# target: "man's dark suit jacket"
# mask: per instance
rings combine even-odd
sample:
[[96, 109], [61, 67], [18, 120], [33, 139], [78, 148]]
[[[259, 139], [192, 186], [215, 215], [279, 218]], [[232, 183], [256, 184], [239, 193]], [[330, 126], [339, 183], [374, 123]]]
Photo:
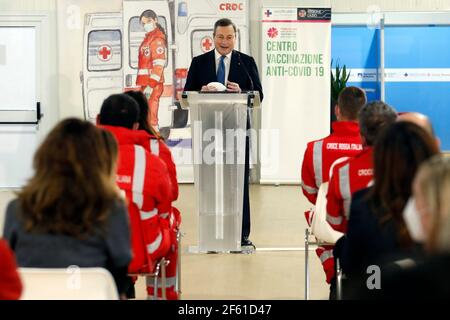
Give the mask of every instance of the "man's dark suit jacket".
[[[252, 90], [259, 91], [261, 102], [263, 98], [262, 86], [255, 61], [252, 57], [238, 51], [233, 50], [231, 58], [230, 71], [229, 69], [228, 81], [234, 82], [239, 84], [241, 90], [245, 91]], [[217, 81], [215, 55], [215, 49], [209, 52], [193, 58], [190, 66], [184, 91], [200, 91], [203, 86]]]

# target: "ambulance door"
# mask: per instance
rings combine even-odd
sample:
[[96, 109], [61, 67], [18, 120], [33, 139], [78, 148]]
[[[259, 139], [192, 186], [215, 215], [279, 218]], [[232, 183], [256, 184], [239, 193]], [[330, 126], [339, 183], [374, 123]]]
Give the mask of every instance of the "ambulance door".
[[122, 54], [123, 50], [122, 17], [121, 13], [100, 13], [98, 14], [88, 14], [85, 16], [84, 37], [83, 60], [83, 70], [80, 76], [83, 90], [83, 98], [85, 118], [89, 120], [94, 120], [99, 112], [103, 101], [110, 95], [122, 92], [123, 64]]
[[174, 89], [173, 84], [174, 65], [172, 52], [173, 48], [172, 24], [168, 1], [123, 1], [123, 8], [124, 41], [128, 46], [124, 53], [124, 89], [138, 89], [136, 82], [138, 67], [138, 60], [139, 48], [145, 37], [145, 32], [139, 20], [141, 14], [146, 10], [152, 10], [157, 14], [159, 23], [164, 30], [167, 38], [167, 45], [168, 49], [166, 52], [167, 62], [164, 71], [164, 91], [160, 99], [158, 115], [160, 129], [166, 127], [171, 127]]

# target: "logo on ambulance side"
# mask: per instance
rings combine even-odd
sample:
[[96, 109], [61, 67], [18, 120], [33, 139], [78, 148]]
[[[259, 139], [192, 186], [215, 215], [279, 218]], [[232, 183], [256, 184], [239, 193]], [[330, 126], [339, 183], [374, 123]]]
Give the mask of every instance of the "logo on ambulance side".
[[108, 45], [101, 45], [98, 50], [97, 54], [97, 58], [101, 61], [104, 62], [111, 60], [112, 56], [112, 50], [110, 46]]
[[205, 36], [201, 41], [201, 49], [204, 53], [208, 52], [212, 50], [214, 45], [213, 40], [210, 36]]

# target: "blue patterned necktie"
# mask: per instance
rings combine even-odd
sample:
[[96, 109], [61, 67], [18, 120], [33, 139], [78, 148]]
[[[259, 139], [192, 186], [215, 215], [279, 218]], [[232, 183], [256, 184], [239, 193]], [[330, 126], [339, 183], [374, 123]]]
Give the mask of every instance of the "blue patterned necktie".
[[225, 85], [225, 67], [224, 60], [226, 56], [221, 56], [220, 59], [219, 65], [217, 73], [217, 81]]

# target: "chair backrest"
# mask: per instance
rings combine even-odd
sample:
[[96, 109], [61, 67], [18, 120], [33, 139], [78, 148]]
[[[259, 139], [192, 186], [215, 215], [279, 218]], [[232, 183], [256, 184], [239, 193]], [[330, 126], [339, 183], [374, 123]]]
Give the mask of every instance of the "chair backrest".
[[[343, 233], [334, 230], [329, 224], [326, 219], [327, 212], [326, 209], [327, 201], [326, 197], [328, 190], [328, 181], [321, 184], [318, 192], [313, 218], [311, 225], [311, 231], [314, 236], [320, 241], [329, 244], [334, 244], [339, 238], [343, 236]], [[331, 179], [334, 166], [347, 160], [349, 157], [341, 157], [334, 162], [330, 168], [330, 179]]]
[[20, 300], [119, 300], [116, 284], [112, 276], [108, 270], [101, 268], [81, 268], [73, 266], [71, 267], [58, 269], [46, 268], [19, 268], [19, 272], [24, 289]]

